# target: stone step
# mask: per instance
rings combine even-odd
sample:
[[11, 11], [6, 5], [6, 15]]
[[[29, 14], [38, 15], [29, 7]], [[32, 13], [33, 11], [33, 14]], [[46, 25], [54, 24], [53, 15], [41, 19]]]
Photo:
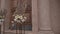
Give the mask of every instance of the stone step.
[[37, 34], [54, 34], [53, 31], [41, 31]]

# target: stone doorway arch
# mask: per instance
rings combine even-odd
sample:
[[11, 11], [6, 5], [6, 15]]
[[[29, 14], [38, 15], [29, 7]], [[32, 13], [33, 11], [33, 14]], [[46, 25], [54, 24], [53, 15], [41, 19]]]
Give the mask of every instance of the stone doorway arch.
[[[37, 11], [37, 0], [32, 0], [32, 31], [28, 31], [29, 34], [37, 34], [38, 33], [38, 11]], [[7, 5], [5, 8], [7, 9], [7, 14], [6, 14], [6, 18], [5, 18], [5, 30], [6, 32], [9, 32], [7, 31], [9, 26], [9, 22], [11, 21], [9, 20], [11, 16], [10, 15], [11, 15], [11, 10], [9, 8], [10, 8], [10, 5], [9, 5], [10, 1], [7, 0], [5, 2], [6, 5]], [[7, 6], [9, 6], [7, 7]], [[7, 1], [8, 1], [8, 2]], [[8, 12], [9, 11], [9, 12]], [[7, 20], [7, 21], [6, 20]], [[9, 30], [10, 31], [10, 30]]]

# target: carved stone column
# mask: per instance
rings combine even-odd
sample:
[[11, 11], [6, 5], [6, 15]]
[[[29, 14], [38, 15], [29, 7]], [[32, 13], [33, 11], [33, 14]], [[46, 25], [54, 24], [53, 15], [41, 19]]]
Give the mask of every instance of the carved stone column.
[[[4, 2], [5, 4], [4, 0], [0, 0], [0, 13], [1, 11], [4, 7]], [[3, 30], [3, 23], [0, 22], [1, 27], [1, 31], [4, 31]], [[3, 34], [2, 32], [0, 33]]]
[[5, 0], [0, 0], [1, 2], [1, 6], [0, 4], [2, 10], [3, 9], [5, 8]]
[[4, 8], [6, 11], [5, 22], [4, 23], [5, 31], [9, 29], [9, 25], [10, 21], [11, 17], [10, 19], [11, 15], [10, 4], [11, 1], [9, 0], [5, 0], [5, 8]]
[[50, 11], [49, 0], [38, 0], [38, 5], [39, 17], [39, 24], [40, 30], [39, 34], [53, 34], [51, 26], [50, 13]]
[[33, 33], [31, 34], [38, 34], [38, 13], [37, 4], [37, 0], [32, 0], [32, 31]]
[[[2, 13], [5, 7], [5, 0], [0, 0], [0, 11], [2, 11]], [[0, 22], [1, 26], [1, 31], [4, 31], [3, 30], [3, 21], [1, 24]], [[3, 34], [2, 32], [0, 33]]]
[[[53, 32], [54, 30], [55, 34], [60, 34], [60, 0], [50, 0], [50, 7], [51, 5], [50, 9], [51, 7], [51, 12], [52, 24]], [[53, 8], [52, 9], [52, 7], [53, 7]]]
[[0, 10], [1, 8], [1, 0], [0, 1]]

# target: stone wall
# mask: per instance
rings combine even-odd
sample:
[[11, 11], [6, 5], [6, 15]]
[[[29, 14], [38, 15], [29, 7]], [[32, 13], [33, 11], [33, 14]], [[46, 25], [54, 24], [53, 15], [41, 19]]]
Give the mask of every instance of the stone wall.
[[50, 9], [51, 13], [50, 11], [51, 15], [51, 20], [52, 30], [53, 30], [55, 34], [60, 34], [60, 0], [51, 0], [50, 3]]
[[[60, 0], [32, 0], [32, 30], [31, 33], [28, 34], [54, 34], [55, 33], [55, 34], [60, 34]], [[6, 18], [5, 21], [7, 21], [5, 22], [6, 24], [5, 25], [6, 26], [5, 29], [8, 29], [9, 26], [8, 26], [10, 21], [9, 19], [10, 19], [10, 9], [9, 8], [10, 8], [10, 1], [9, 0], [6, 0], [6, 1], [2, 0], [2, 4], [1, 4], [1, 7], [2, 9], [4, 8], [7, 9], [7, 11], [8, 12], [6, 16]], [[5, 3], [6, 3], [6, 4]], [[5, 5], [5, 6], [4, 6]], [[8, 11], [9, 11], [9, 12]]]

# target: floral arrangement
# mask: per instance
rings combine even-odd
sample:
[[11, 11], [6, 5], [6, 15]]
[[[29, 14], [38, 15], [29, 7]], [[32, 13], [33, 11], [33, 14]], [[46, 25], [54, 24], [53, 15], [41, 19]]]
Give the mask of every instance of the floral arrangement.
[[27, 17], [23, 14], [24, 15], [19, 14], [18, 16], [18, 14], [13, 16], [15, 17], [14, 20], [15, 21], [19, 23], [22, 23], [26, 21], [27, 19]]

